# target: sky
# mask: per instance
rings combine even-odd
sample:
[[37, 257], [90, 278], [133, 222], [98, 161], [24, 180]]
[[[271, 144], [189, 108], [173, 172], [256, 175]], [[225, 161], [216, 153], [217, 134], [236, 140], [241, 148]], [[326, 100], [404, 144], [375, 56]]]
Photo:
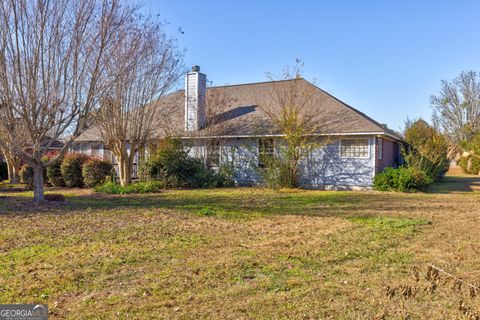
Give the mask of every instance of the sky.
[[294, 65], [297, 58], [304, 62], [304, 77], [343, 101], [393, 129], [401, 130], [407, 118], [413, 119], [421, 117], [429, 121], [431, 117], [430, 96], [439, 92], [442, 79], [451, 81], [463, 71], [471, 70], [480, 71], [480, 1], [453, 0], [449, 1], [409, 0], [362, 1], [346, 0], [317, 1], [245, 0], [240, 1], [144, 0], [143, 12], [158, 15], [167, 22], [166, 29], [169, 35], [177, 38], [179, 46], [185, 49], [185, 65], [189, 67], [194, 64], [201, 66], [201, 70], [214, 85], [236, 84], [263, 81], [267, 80], [266, 73], [280, 74], [285, 67]]

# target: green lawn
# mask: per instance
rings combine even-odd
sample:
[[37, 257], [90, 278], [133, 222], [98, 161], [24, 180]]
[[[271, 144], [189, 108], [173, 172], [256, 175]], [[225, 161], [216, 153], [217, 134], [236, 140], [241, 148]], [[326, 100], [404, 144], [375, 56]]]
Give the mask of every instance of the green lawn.
[[[432, 187], [429, 192], [412, 194], [365, 192], [337, 192], [294, 190], [275, 191], [253, 188], [167, 191], [152, 195], [108, 196], [81, 190], [55, 190], [67, 196], [67, 203], [48, 205], [35, 209], [29, 201], [30, 192], [0, 192], [0, 303], [48, 303], [52, 318], [133, 319], [356, 319], [467, 319], [480, 313], [480, 297], [467, 284], [480, 285], [480, 193], [475, 192], [478, 177], [448, 177], [446, 182]], [[430, 264], [449, 272], [455, 279], [428, 269]]]

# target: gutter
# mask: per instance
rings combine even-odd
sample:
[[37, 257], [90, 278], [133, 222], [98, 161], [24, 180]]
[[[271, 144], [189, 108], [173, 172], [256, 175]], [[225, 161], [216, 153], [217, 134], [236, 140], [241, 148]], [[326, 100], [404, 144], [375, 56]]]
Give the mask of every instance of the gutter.
[[[179, 139], [209, 139], [242, 138], [254, 138], [265, 137], [269, 138], [274, 137], [284, 137], [286, 134], [259, 134], [257, 135], [223, 135], [201, 136], [180, 136]], [[339, 133], [328, 133], [311, 134], [311, 136], [356, 136], [371, 135], [386, 136], [396, 140], [401, 141], [398, 137], [394, 135], [387, 132], [377, 131], [379, 132], [361, 132]]]

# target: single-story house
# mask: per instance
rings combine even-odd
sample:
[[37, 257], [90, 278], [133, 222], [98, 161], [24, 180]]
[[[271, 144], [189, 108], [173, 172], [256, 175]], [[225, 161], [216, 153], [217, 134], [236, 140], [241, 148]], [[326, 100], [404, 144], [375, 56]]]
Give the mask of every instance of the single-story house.
[[[192, 156], [203, 159], [207, 165], [214, 168], [226, 164], [231, 165], [234, 171], [235, 182], [239, 185], [254, 185], [262, 182], [258, 167], [262, 166], [262, 158], [276, 153], [283, 143], [281, 129], [275, 126], [265, 112], [264, 105], [271, 105], [272, 89], [290, 86], [294, 80], [297, 86], [311, 89], [314, 112], [319, 115], [322, 130], [318, 134], [318, 139], [329, 138], [328, 143], [312, 150], [301, 163], [301, 185], [306, 188], [329, 189], [351, 189], [371, 187], [374, 175], [389, 166], [398, 166], [401, 156], [400, 152], [401, 136], [368, 116], [301, 78], [289, 80], [252, 83], [212, 87], [206, 87], [206, 77], [197, 65], [185, 76], [185, 89], [176, 91], [161, 98], [155, 103], [161, 110], [162, 123], [152, 144], [169, 136], [175, 136], [181, 140]], [[103, 144], [97, 130], [91, 128], [80, 136], [71, 150], [102, 158], [115, 163], [113, 155]], [[223, 101], [225, 105], [217, 105], [213, 114], [208, 100], [216, 94], [216, 101]]]

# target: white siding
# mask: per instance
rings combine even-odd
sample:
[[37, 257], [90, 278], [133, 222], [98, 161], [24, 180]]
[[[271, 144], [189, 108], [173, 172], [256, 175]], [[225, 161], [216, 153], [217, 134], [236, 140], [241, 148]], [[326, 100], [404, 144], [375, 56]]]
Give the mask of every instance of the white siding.
[[[369, 142], [369, 156], [365, 158], [344, 158], [340, 156], [340, 139], [329, 144], [314, 150], [301, 162], [301, 186], [305, 188], [326, 189], [337, 189], [370, 188], [372, 183], [375, 172], [375, 141], [374, 137], [366, 137]], [[222, 163], [233, 165], [235, 181], [238, 185], [255, 185], [263, 183], [257, 167], [258, 161], [257, 139], [253, 138], [244, 138], [240, 139], [224, 139], [221, 144], [222, 148]], [[198, 158], [204, 158], [205, 152], [204, 141], [197, 140], [190, 145], [189, 152], [190, 155]], [[276, 144], [276, 148], [280, 148], [281, 142], [277, 140]]]
[[340, 156], [340, 139], [314, 151], [302, 162], [302, 171], [301, 182], [302, 186], [307, 188], [348, 189], [357, 187], [368, 188], [372, 186], [373, 179], [375, 172], [375, 139], [369, 136], [369, 156], [366, 158], [344, 158]]

